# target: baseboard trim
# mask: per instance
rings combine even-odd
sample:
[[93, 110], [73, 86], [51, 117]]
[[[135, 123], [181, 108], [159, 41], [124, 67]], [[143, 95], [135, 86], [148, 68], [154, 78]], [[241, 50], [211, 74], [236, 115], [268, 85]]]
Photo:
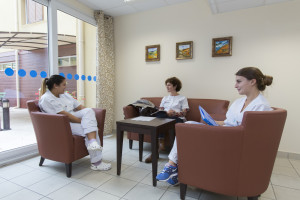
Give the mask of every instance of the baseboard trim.
[[22, 147], [10, 150], [4, 151], [5, 152], [0, 152], [0, 166], [2, 166], [17, 162], [21, 161], [22, 160], [27, 159], [31, 157], [37, 156], [39, 154], [37, 144], [31, 144], [33, 145], [29, 145]]
[[277, 157], [284, 158], [299, 160], [300, 160], [300, 154], [296, 153], [287, 152], [279, 151], [277, 153]]

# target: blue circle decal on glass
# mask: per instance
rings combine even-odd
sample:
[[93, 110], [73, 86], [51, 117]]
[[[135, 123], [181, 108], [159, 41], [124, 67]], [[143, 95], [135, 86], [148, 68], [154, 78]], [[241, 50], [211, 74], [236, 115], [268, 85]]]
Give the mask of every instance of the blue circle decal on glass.
[[82, 75], [81, 78], [83, 80], [87, 79], [86, 78], [85, 75]]
[[96, 76], [94, 76], [94, 80], [96, 83]]
[[92, 79], [92, 77], [90, 76], [88, 76], [88, 81], [91, 81]]
[[70, 79], [72, 79], [72, 74], [68, 73], [70, 74], [67, 74], [67, 78]]
[[26, 75], [26, 71], [24, 69], [20, 69], [18, 72], [18, 75], [21, 77], [25, 77]]
[[75, 74], [74, 77], [75, 80], [78, 80], [79, 79], [79, 75], [77, 74]]
[[30, 72], [30, 76], [34, 78], [37, 76], [37, 72], [35, 70], [31, 70]]
[[14, 70], [10, 68], [6, 68], [5, 70], [5, 74], [8, 76], [13, 76], [14, 72]]
[[43, 78], [46, 78], [47, 77], [47, 73], [45, 71], [41, 71], [40, 75], [42, 79]]
[[61, 73], [58, 74], [62, 76], [65, 77], [65, 74], [61, 72]]

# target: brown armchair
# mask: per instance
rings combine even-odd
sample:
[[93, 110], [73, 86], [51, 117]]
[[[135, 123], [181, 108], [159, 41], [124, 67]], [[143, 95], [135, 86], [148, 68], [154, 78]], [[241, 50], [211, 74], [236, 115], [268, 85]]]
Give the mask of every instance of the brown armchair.
[[[66, 169], [66, 173], [67, 177], [71, 177], [72, 171], [72, 162], [88, 155], [88, 152], [86, 148], [84, 138], [80, 136], [72, 135], [68, 117], [64, 115], [58, 114], [52, 114], [42, 113], [38, 105], [38, 100], [30, 100], [32, 101], [27, 101], [27, 105], [33, 125], [36, 136], [38, 147], [39, 153], [41, 157], [39, 165], [41, 167], [45, 159], [48, 159], [60, 162], [65, 163]], [[98, 132], [101, 143], [103, 146], [103, 130], [106, 111], [105, 109], [94, 108], [95, 113], [98, 124]]]
[[241, 126], [233, 127], [220, 127], [204, 126], [192, 124], [176, 124], [176, 131], [178, 154], [178, 173], [180, 185], [180, 193], [181, 199], [185, 198], [187, 185], [191, 185], [206, 190], [213, 192], [231, 196], [246, 196], [248, 199], [257, 200], [259, 195], [266, 191], [268, 186], [280, 141], [287, 115], [287, 111], [283, 109], [275, 108], [273, 111], [259, 111], [245, 112]]
[[[198, 107], [200, 105], [216, 120], [223, 120], [226, 118], [226, 114], [228, 107], [229, 103], [230, 102], [226, 100], [210, 99], [200, 99], [188, 98], [189, 110], [186, 117], [187, 120], [196, 121], [201, 121], [201, 118], [200, 113]], [[131, 106], [125, 106], [124, 108], [123, 106], [124, 119], [133, 118], [133, 117], [137, 117], [139, 113]], [[127, 132], [127, 137], [129, 140], [129, 148], [132, 149], [132, 146], [133, 140], [139, 141], [139, 138], [137, 133]], [[146, 99], [150, 101], [157, 107], [159, 107], [160, 103], [161, 103], [162, 97], [144, 97], [141, 99]], [[146, 135], [144, 137], [144, 142], [149, 142], [150, 144], [151, 140], [150, 136]], [[166, 140], [167, 146], [172, 146], [172, 144], [168, 144], [168, 135], [165, 136]]]

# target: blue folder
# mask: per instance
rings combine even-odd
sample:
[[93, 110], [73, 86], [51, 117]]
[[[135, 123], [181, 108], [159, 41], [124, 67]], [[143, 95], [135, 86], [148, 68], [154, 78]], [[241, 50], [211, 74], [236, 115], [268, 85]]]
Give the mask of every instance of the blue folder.
[[215, 126], [219, 126], [211, 116], [199, 105], [199, 109], [201, 116], [201, 117], [205, 123], [206, 122], [208, 125]]

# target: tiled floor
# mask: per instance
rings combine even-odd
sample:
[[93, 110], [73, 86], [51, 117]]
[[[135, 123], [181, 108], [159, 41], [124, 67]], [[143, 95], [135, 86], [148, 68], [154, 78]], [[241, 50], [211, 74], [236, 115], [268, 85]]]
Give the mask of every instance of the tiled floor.
[[[90, 200], [98, 199], [105, 200], [154, 200], [158, 199], [163, 200], [174, 200], [179, 199], [179, 187], [173, 187], [159, 181], [157, 187], [152, 187], [151, 170], [151, 165], [138, 161], [138, 157], [137, 142], [134, 142], [133, 150], [129, 150], [128, 145], [128, 140], [124, 140], [122, 171], [121, 176], [116, 176], [116, 138], [112, 136], [104, 139], [104, 160], [108, 161], [112, 163], [113, 169], [106, 172], [92, 171], [89, 167], [89, 158], [87, 157], [77, 161], [73, 164], [73, 171], [71, 179], [65, 176], [65, 168], [64, 164], [48, 160], [45, 161], [42, 167], [38, 167], [39, 157], [35, 157], [21, 162], [0, 168], [0, 199], [26, 200], [43, 199], [58, 199], [71, 200], [75, 199]], [[259, 199], [264, 200], [274, 199], [281, 200], [300, 200], [300, 160], [290, 160], [286, 158], [277, 158], [269, 187], [267, 191]], [[215, 194], [195, 188], [188, 187], [187, 199], [192, 200], [198, 199], [203, 200], [246, 200], [246, 197], [241, 198], [225, 196]], [[162, 168], [167, 160], [167, 154], [163, 154], [159, 160], [159, 172]], [[150, 145], [145, 145], [144, 158], [149, 154]]]

